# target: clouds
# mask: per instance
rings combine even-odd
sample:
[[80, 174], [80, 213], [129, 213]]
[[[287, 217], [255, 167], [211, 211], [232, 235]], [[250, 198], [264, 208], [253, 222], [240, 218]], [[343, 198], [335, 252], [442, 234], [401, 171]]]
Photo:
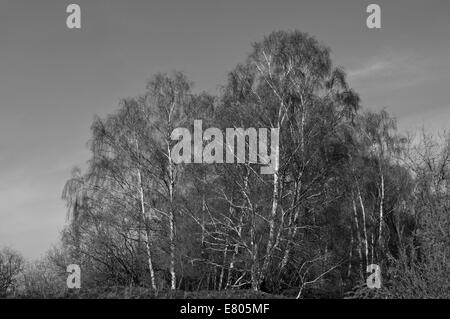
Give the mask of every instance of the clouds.
[[388, 61], [379, 60], [377, 61], [373, 61], [368, 63], [368, 65], [355, 69], [349, 71], [348, 74], [349, 79], [354, 80], [366, 79], [368, 77], [379, 76], [386, 73], [391, 73], [393, 67], [392, 63]]
[[349, 80], [356, 84], [361, 83], [365, 83], [371, 85], [371, 89], [376, 89], [380, 85], [387, 86], [392, 89], [406, 88], [421, 83], [432, 81], [448, 79], [450, 74], [450, 61], [430, 56], [406, 52], [397, 51], [378, 55], [367, 58], [364, 62], [360, 63], [355, 67], [349, 69], [348, 74]]
[[393, 52], [368, 58], [366, 61], [355, 68], [350, 69], [348, 73], [349, 81], [357, 82], [367, 81], [374, 85], [378, 81], [384, 81], [388, 80], [396, 87], [412, 85], [417, 82], [410, 80], [417, 79], [425, 79], [429, 73], [432, 66], [428, 60], [424, 57], [407, 53]]
[[385, 108], [392, 114], [398, 118], [400, 129], [414, 129], [425, 124], [428, 129], [434, 132], [448, 127], [447, 121], [442, 119], [450, 118], [450, 95], [448, 91], [448, 85], [450, 77], [450, 62], [439, 56], [441, 52], [436, 52], [432, 55], [423, 55], [398, 50], [366, 58], [365, 63], [359, 63], [356, 67], [350, 68], [348, 75], [350, 83], [362, 97], [363, 106], [367, 109], [378, 109]]

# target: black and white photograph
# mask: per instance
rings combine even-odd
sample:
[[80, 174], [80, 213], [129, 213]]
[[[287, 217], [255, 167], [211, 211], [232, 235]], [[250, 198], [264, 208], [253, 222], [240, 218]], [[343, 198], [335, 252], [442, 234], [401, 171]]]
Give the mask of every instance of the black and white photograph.
[[178, 318], [276, 317], [285, 300], [295, 310], [308, 300], [415, 299], [450, 299], [450, 1], [446, 0], [81, 0], [0, 0], [0, 300], [42, 299], [120, 299], [173, 300], [165, 307]]

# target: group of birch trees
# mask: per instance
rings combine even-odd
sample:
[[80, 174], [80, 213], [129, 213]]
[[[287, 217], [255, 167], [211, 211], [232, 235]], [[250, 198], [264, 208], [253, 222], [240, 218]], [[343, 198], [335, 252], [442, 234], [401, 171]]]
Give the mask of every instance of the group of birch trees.
[[[329, 49], [307, 34], [296, 31], [286, 32], [279, 31], [271, 34], [255, 45], [246, 60], [229, 73], [228, 79], [217, 96], [194, 93], [192, 84], [183, 73], [159, 74], [150, 79], [143, 95], [123, 100], [116, 112], [104, 118], [95, 119], [89, 144], [92, 155], [86, 171], [74, 170], [62, 193], [69, 210], [69, 223], [62, 237], [62, 253], [68, 261], [82, 265], [84, 285], [140, 285], [156, 290], [172, 289], [197, 290], [250, 289], [278, 293], [289, 293], [298, 297], [312, 295], [339, 296], [365, 280], [367, 264], [379, 264], [388, 280], [399, 267], [447, 257], [449, 236], [448, 217], [449, 147], [430, 153], [430, 145], [399, 136], [395, 121], [387, 112], [362, 112], [358, 95], [350, 87], [343, 69], [332, 64]], [[202, 120], [204, 128], [280, 128], [279, 159], [274, 166], [274, 175], [260, 174], [260, 164], [249, 161], [237, 164], [175, 164], [170, 155], [175, 142], [171, 138], [172, 131], [179, 127], [193, 129], [194, 120]]]

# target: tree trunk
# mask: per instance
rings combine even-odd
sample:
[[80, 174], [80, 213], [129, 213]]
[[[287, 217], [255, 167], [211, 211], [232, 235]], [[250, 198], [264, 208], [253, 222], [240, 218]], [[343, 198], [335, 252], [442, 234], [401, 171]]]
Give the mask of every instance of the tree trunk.
[[[157, 289], [155, 278], [155, 275], [153, 267], [152, 256], [150, 246], [150, 233], [146, 215], [144, 193], [142, 181], [142, 177], [140, 169], [138, 167], [138, 175], [137, 173], [138, 181], [138, 186], [140, 199], [141, 209], [141, 217], [144, 223], [145, 231], [145, 245], [147, 257], [147, 261], [150, 275], [152, 288], [155, 290]], [[137, 139], [135, 137], [137, 154], [139, 154], [139, 145]], [[139, 238], [141, 235], [141, 231], [139, 228]]]
[[155, 291], [157, 289], [155, 280], [155, 276], [153, 267], [152, 256], [150, 246], [150, 234], [149, 227], [147, 223], [147, 221], [145, 209], [144, 194], [142, 186], [142, 180], [140, 171], [138, 171], [138, 178], [139, 188], [141, 207], [142, 218], [143, 218], [145, 230], [145, 245], [146, 249], [148, 266], [150, 274], [152, 287]]
[[[234, 251], [230, 262], [228, 275], [226, 289], [228, 289], [231, 285], [235, 263], [236, 256], [239, 254], [239, 242], [236, 242], [235, 246], [234, 244]], [[239, 240], [241, 239], [242, 231], [242, 227], [243, 215], [242, 213], [239, 220], [238, 234], [238, 238]], [[230, 206], [230, 210], [232, 209]]]
[[224, 250], [223, 259], [223, 264], [220, 275], [219, 282], [218, 291], [222, 290], [224, 276], [225, 274], [225, 266], [228, 250], [228, 242], [227, 245]]
[[379, 234], [378, 243], [381, 254], [383, 247], [383, 232], [382, 234], [383, 228], [383, 221], [384, 215], [383, 217], [384, 209], [384, 202], [385, 192], [384, 177], [382, 172], [380, 172], [381, 174], [381, 192], [379, 208]]
[[356, 233], [357, 245], [358, 249], [357, 249], [359, 257], [360, 273], [361, 278], [363, 278], [363, 275], [365, 271], [363, 268], [362, 263], [363, 258], [362, 255], [362, 244], [360, 232], [359, 223], [358, 217], [356, 204], [354, 199], [354, 195], [352, 193], [352, 200], [354, 216], [355, 228]]
[[[270, 215], [269, 220], [269, 237], [266, 250], [266, 253], [261, 271], [261, 275], [265, 276], [267, 271], [269, 267], [270, 261], [271, 261], [274, 248], [275, 238], [276, 215], [277, 215], [279, 200], [279, 173], [278, 171], [279, 167], [278, 158], [274, 165], [273, 183], [272, 202], [272, 206]], [[279, 154], [279, 148], [275, 151]], [[270, 151], [273, 152], [274, 150]]]
[[352, 232], [351, 234], [351, 239], [349, 253], [349, 259], [348, 270], [347, 277], [350, 277], [352, 270], [352, 266], [353, 248], [354, 238]]
[[365, 251], [366, 267], [367, 269], [368, 263], [368, 239], [367, 234], [366, 217], [365, 208], [360, 190], [358, 189], [358, 196], [360, 204], [362, 210], [363, 220], [363, 227], [364, 237]]
[[170, 145], [168, 141], [167, 146], [168, 150], [169, 170], [169, 196], [170, 204], [169, 225], [170, 231], [169, 235], [170, 245], [170, 263], [171, 285], [171, 289], [174, 290], [176, 289], [176, 283], [175, 260], [175, 222], [174, 199], [174, 186], [173, 165], [172, 160], [170, 154]]
[[295, 208], [295, 207], [297, 203], [299, 190], [299, 184], [296, 180], [295, 185], [295, 195], [292, 201], [291, 206], [291, 210], [295, 210], [295, 212], [293, 218], [291, 217], [289, 228], [287, 236], [287, 246], [280, 264], [280, 271], [281, 271], [285, 268], [288, 263], [291, 249], [293, 248], [293, 242], [296, 236], [298, 231], [297, 222], [300, 210], [299, 208]]

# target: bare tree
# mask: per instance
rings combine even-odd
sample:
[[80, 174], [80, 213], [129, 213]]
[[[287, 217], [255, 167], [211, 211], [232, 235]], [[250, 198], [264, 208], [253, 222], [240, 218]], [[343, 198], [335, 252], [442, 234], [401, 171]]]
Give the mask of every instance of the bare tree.
[[14, 250], [7, 248], [3, 248], [0, 252], [0, 296], [5, 296], [13, 290], [14, 290], [18, 275], [22, 272], [24, 265], [24, 260], [22, 256]]

